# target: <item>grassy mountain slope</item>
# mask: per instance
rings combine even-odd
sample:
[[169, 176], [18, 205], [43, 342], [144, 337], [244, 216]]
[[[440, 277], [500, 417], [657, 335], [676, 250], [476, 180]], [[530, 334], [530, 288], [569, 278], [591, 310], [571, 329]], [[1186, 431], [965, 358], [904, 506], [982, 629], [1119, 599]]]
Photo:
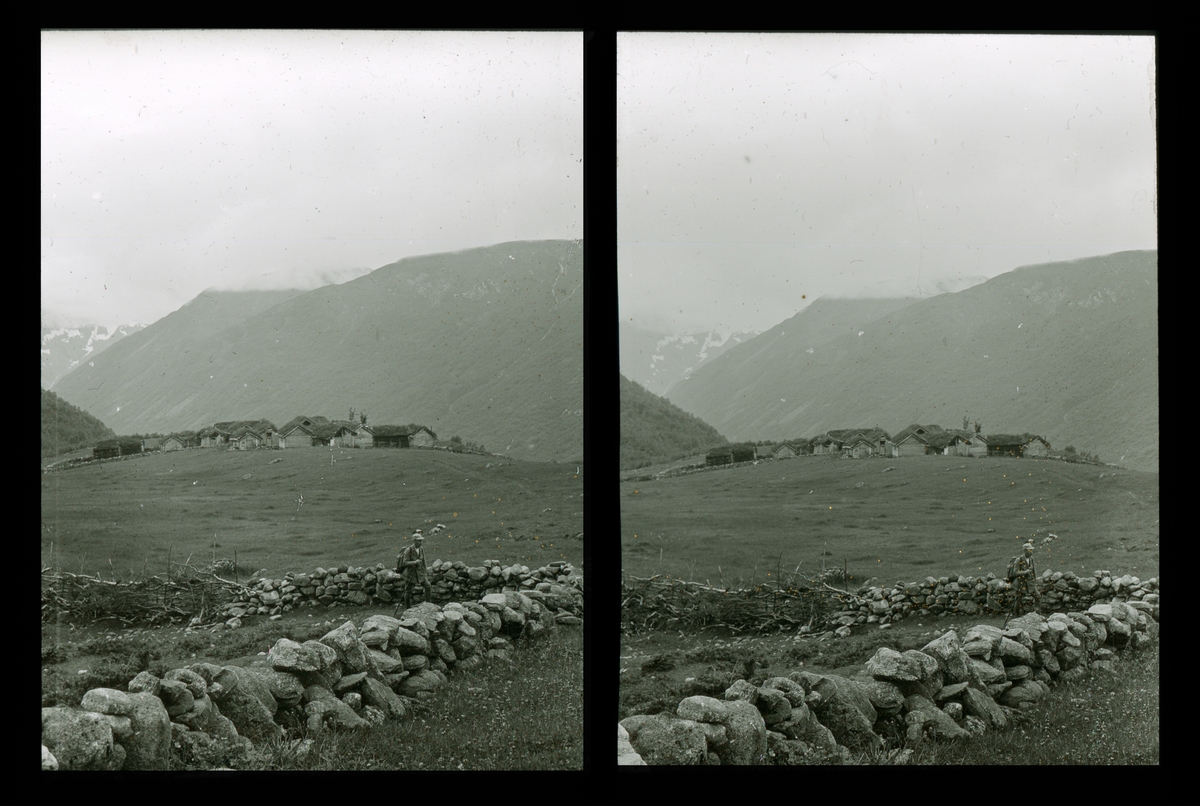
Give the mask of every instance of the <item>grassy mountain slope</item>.
[[421, 422], [445, 438], [458, 434], [496, 451], [530, 459], [582, 458], [582, 249], [579, 241], [512, 242], [454, 253], [407, 258], [340, 285], [327, 286], [283, 300], [251, 316], [208, 331], [203, 317], [187, 317], [177, 326], [172, 320], [195, 303], [106, 351], [92, 366], [78, 369], [59, 384], [91, 412], [102, 412], [119, 431], [194, 429], [219, 420], [263, 417], [280, 424], [301, 413], [340, 417], [352, 406], [377, 424]]
[[1158, 469], [1157, 251], [1135, 251], [1065, 262], [1022, 267], [966, 290], [918, 302], [891, 313], [845, 335], [814, 346], [794, 334], [805, 329], [781, 326], [723, 355], [670, 391], [670, 400], [735, 439], [757, 439], [879, 424], [893, 432], [912, 421], [954, 427], [965, 414], [981, 422], [985, 433], [1039, 433], [1060, 449], [1069, 443], [1134, 468]]
[[621, 375], [620, 380], [620, 410], [621, 414], [620, 469], [625, 470], [689, 456], [727, 442], [714, 428], [693, 416], [688, 414], [665, 399], [652, 393]]
[[115, 438], [116, 434], [102, 422], [83, 410], [67, 402], [53, 392], [42, 388], [41, 397], [41, 453], [43, 457], [55, 456], [93, 445], [102, 440]]

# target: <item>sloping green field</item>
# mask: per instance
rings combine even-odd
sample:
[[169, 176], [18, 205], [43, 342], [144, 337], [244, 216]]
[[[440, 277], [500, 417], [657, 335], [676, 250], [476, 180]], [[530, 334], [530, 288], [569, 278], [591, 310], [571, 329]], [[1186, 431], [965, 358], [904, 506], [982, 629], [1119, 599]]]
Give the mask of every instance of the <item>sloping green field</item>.
[[414, 449], [364, 450], [316, 448], [285, 451], [235, 451], [192, 449], [42, 475], [42, 563], [75, 573], [101, 574], [106, 578], [165, 572], [168, 560], [204, 567], [214, 558], [237, 559], [242, 578], [262, 569], [275, 576], [320, 566], [394, 564], [397, 552], [416, 527], [428, 531], [439, 522], [448, 528], [426, 540], [427, 558], [477, 563], [489, 558], [536, 567], [560, 558], [579, 566], [583, 560], [583, 479], [581, 466]]
[[[1028, 538], [1035, 540], [1037, 568], [1089, 574], [1098, 568], [1147, 578], [1159, 574], [1159, 474], [1028, 458], [927, 457], [848, 460], [831, 457], [805, 457], [709, 471], [652, 481], [621, 482], [622, 570], [642, 578], [657, 573], [729, 586], [778, 578], [779, 569], [813, 575], [826, 565], [847, 566], [854, 585], [876, 576], [884, 583], [919, 580], [931, 575], [1004, 573], [1008, 561]], [[1058, 537], [1045, 547], [1042, 540], [1053, 532]]]

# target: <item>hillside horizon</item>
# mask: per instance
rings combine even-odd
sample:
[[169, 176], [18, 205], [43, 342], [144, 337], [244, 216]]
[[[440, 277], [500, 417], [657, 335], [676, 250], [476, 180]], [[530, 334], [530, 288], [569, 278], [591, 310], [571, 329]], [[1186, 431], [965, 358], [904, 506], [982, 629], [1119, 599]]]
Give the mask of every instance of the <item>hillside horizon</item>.
[[1158, 469], [1157, 250], [1141, 250], [1053, 263], [1022, 266], [962, 291], [913, 302], [844, 334], [820, 342], [808, 310], [724, 354], [669, 390], [668, 399], [734, 440], [770, 440], [880, 424], [888, 430], [916, 422], [956, 427], [964, 415], [982, 422], [985, 433], [1039, 433], [1059, 449], [1068, 444], [1100, 454], [1100, 459], [1142, 469]]
[[349, 281], [304, 292], [204, 292], [177, 311], [109, 349], [90, 366], [80, 367], [59, 381], [60, 392], [122, 433], [196, 429], [217, 421], [249, 417], [285, 422], [302, 412], [337, 417], [352, 406], [376, 423], [424, 422], [441, 436], [457, 435], [519, 458], [580, 458], [582, 454], [582, 241], [516, 241], [475, 249], [405, 258]]

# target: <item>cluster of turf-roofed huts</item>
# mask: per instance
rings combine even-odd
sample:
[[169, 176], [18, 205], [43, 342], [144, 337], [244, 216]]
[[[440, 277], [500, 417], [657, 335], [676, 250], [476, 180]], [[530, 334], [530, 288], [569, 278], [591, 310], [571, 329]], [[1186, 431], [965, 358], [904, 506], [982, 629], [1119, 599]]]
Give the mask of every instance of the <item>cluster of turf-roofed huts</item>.
[[[752, 450], [747, 454], [746, 446], [723, 446], [709, 450], [706, 459], [707, 464], [716, 465], [762, 458], [788, 458], [811, 455], [836, 455], [851, 458], [862, 458], [871, 456], [900, 457], [920, 455], [985, 456], [1045, 456], [1051, 453], [1050, 442], [1035, 434], [985, 434], [969, 429], [944, 429], [937, 425], [911, 424], [893, 436], [880, 428], [831, 430], [815, 437], [791, 440], [772, 445], [749, 446]], [[735, 447], [741, 447], [741, 454], [733, 452]]]
[[419, 425], [369, 425], [364, 421], [333, 420], [320, 416], [300, 415], [279, 428], [266, 419], [219, 422], [198, 431], [176, 432], [160, 439], [121, 438], [100, 443], [93, 449], [94, 458], [101, 459], [159, 450], [164, 451], [212, 447], [247, 450], [259, 448], [289, 449], [325, 446], [362, 448], [391, 447], [402, 448], [435, 446], [437, 435], [427, 427]]

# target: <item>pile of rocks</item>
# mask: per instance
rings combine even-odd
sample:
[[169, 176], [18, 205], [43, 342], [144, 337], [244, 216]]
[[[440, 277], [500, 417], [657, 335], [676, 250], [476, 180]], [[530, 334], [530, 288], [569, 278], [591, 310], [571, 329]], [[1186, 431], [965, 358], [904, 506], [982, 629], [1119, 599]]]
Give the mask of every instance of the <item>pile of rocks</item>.
[[62, 769], [168, 769], [172, 751], [183, 761], [218, 767], [245, 756], [256, 741], [284, 738], [284, 727], [306, 726], [310, 735], [325, 729], [354, 728], [404, 716], [413, 701], [432, 698], [450, 670], [475, 668], [487, 660], [509, 660], [510, 641], [554, 629], [564, 619], [543, 603], [555, 601], [554, 591], [492, 592], [475, 602], [423, 603], [404, 611], [400, 618], [371, 614], [358, 625], [349, 620], [318, 639], [299, 643], [282, 637], [255, 665], [223, 667], [203, 662], [169, 672], [160, 678], [143, 671], [128, 684], [128, 692], [97, 688], [85, 694], [79, 708], [44, 708], [42, 712], [43, 767]]
[[[947, 614], [1003, 613], [1011, 605], [1012, 587], [1008, 581], [990, 573], [986, 576], [927, 577], [923, 582], [897, 583], [891, 587], [868, 584], [849, 596], [840, 610], [833, 613], [823, 625], [805, 628], [803, 632], [827, 630], [836, 634], [840, 628], [861, 624], [885, 625], [908, 617]], [[1116, 577], [1106, 570], [1097, 570], [1088, 578], [1073, 573], [1045, 570], [1038, 580], [1040, 596], [1039, 611], [1045, 613], [1069, 610], [1080, 610], [1099, 602], [1139, 602], [1150, 605], [1156, 619], [1159, 597], [1158, 577], [1143, 581], [1132, 575]]]
[[904, 746], [907, 752], [920, 742], [964, 738], [1005, 727], [1012, 712], [1032, 708], [1055, 684], [1076, 681], [1094, 671], [1116, 672], [1117, 650], [1135, 647], [1158, 637], [1157, 603], [1116, 601], [1092, 606], [1085, 612], [1029, 614], [1009, 622], [1005, 629], [979, 624], [960, 635], [952, 629], [920, 649], [901, 653], [885, 647], [878, 650], [860, 675], [852, 678], [799, 671], [766, 680], [759, 687], [740, 679], [725, 691], [723, 700], [701, 695], [687, 697], [678, 704], [675, 714], [636, 715], [619, 722], [617, 762], [621, 764], [786, 764], [817, 763], [857, 751]]
[[[393, 603], [403, 598], [401, 575], [379, 563], [372, 567], [317, 568], [312, 573], [289, 573], [280, 578], [259, 578], [248, 583], [241, 594], [220, 612], [230, 628], [240, 626], [240, 622], [228, 623], [248, 615], [277, 616], [301, 607], [358, 606]], [[583, 570], [558, 560], [534, 571], [520, 564], [505, 566], [495, 560], [485, 561], [483, 566], [475, 567], [438, 560], [430, 566], [431, 600], [437, 602], [477, 599], [487, 593], [498, 591], [520, 591], [567, 615], [581, 616], [583, 611]]]

